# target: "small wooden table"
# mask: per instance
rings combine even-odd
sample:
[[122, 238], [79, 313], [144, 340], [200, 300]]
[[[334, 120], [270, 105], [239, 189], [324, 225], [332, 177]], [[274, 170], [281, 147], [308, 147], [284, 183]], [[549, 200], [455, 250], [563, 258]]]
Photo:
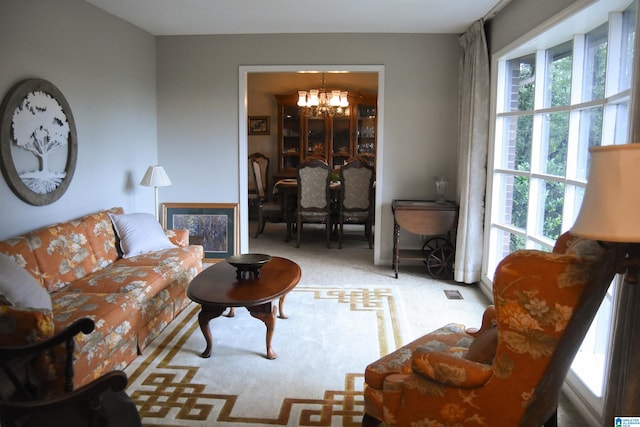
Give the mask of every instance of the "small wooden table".
[[[198, 322], [206, 342], [206, 347], [201, 356], [206, 359], [211, 356], [212, 340], [209, 324], [210, 320], [219, 316], [229, 307], [246, 307], [252, 316], [264, 322], [267, 328], [266, 339], [267, 359], [275, 359], [278, 355], [271, 349], [271, 342], [275, 326], [276, 316], [279, 310], [281, 318], [285, 318], [282, 308], [286, 294], [297, 285], [301, 277], [301, 269], [295, 262], [281, 257], [274, 257], [262, 267], [258, 278], [246, 278], [238, 279], [236, 275], [236, 268], [225, 261], [220, 262], [204, 270], [194, 278], [187, 289], [187, 297], [201, 305], [201, 310], [198, 316]], [[273, 304], [279, 298], [279, 308]]]
[[447, 236], [447, 241], [450, 232], [454, 230], [457, 224], [458, 206], [453, 202], [440, 203], [429, 200], [392, 200], [392, 210], [394, 214], [394, 227], [393, 268], [395, 272], [395, 277], [398, 278], [398, 269], [400, 259], [427, 261], [428, 254], [424, 250], [412, 249], [400, 249], [400, 228], [411, 233], [426, 236]]

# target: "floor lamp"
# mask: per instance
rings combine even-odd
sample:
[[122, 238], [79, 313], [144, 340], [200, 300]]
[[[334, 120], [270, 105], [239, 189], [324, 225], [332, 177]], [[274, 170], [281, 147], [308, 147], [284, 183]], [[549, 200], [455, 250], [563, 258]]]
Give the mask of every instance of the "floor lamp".
[[597, 147], [590, 148], [590, 165], [588, 181], [580, 212], [570, 232], [576, 236], [600, 241], [602, 245], [611, 249], [616, 255], [618, 273], [624, 274], [624, 283], [620, 291], [614, 316], [613, 346], [606, 392], [604, 422], [611, 422], [615, 417], [626, 416], [636, 416], [640, 414], [640, 372], [638, 368], [640, 360], [640, 285], [638, 281], [638, 272], [640, 268], [640, 221], [638, 217], [640, 210], [640, 143]]
[[140, 183], [141, 185], [146, 186], [150, 186], [154, 187], [154, 202], [156, 219], [159, 221], [158, 196], [158, 187], [163, 186], [168, 186], [172, 184], [172, 183], [166, 172], [163, 167], [159, 165], [149, 166], [147, 170]]

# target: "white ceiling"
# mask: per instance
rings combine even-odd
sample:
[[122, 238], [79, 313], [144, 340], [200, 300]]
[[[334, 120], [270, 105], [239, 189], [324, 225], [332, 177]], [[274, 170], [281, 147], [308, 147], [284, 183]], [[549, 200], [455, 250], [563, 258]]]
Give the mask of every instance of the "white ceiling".
[[86, 1], [155, 35], [232, 34], [307, 33], [462, 33], [476, 20], [495, 13], [510, 0], [225, 0], [86, 0]]

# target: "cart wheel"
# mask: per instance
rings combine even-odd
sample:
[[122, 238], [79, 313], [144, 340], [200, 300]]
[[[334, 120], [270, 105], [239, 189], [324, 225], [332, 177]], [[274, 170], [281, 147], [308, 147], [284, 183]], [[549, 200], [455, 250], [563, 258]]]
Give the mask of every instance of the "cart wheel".
[[449, 242], [432, 250], [431, 251], [425, 262], [429, 274], [435, 279], [449, 280], [452, 279], [453, 268], [455, 257], [455, 249]]
[[426, 240], [422, 248], [423, 251], [427, 251], [429, 252], [434, 250], [434, 249], [442, 247], [450, 244], [449, 240], [447, 238], [440, 236], [435, 236], [437, 237], [432, 237]]

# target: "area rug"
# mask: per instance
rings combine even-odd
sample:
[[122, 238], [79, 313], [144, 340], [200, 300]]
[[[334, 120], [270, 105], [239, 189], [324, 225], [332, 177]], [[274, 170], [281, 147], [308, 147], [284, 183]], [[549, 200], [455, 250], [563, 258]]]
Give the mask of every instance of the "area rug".
[[128, 392], [137, 404], [144, 426], [361, 426], [363, 410], [363, 372], [368, 364], [402, 345], [402, 335], [396, 300], [391, 289], [374, 287], [357, 288], [297, 287], [287, 295], [283, 309], [288, 319], [277, 319], [272, 344], [278, 357], [272, 361], [266, 358], [265, 325], [242, 308], [235, 310], [235, 317], [218, 317], [210, 322], [213, 340], [212, 357], [205, 360], [199, 356], [206, 345], [197, 321], [198, 305], [193, 303], [184, 310], [126, 371], [129, 378]]

